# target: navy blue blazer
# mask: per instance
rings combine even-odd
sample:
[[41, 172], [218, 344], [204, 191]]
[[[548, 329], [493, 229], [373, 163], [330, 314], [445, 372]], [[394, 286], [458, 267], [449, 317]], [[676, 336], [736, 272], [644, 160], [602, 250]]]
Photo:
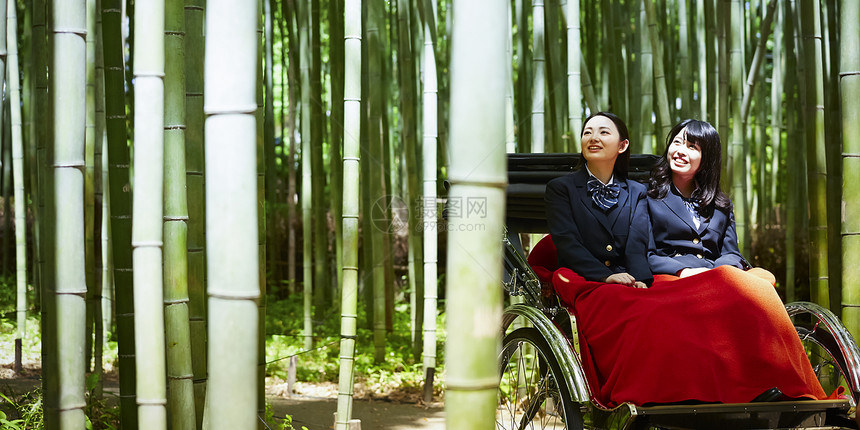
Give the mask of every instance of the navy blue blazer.
[[684, 268], [712, 268], [722, 265], [729, 265], [744, 269], [750, 267], [740, 254], [738, 244], [733, 209], [723, 210], [715, 208], [710, 218], [701, 218], [700, 227], [696, 227], [691, 214], [673, 186], [663, 199], [646, 198], [651, 222], [651, 235], [649, 241], [648, 259], [652, 272], [656, 274], [676, 274]]
[[620, 187], [618, 205], [605, 213], [594, 204], [587, 190], [586, 184], [590, 177], [587, 171], [583, 168], [568, 175], [552, 180], [547, 184], [545, 196], [546, 216], [552, 239], [557, 249], [559, 267], [568, 267], [589, 281], [601, 281], [613, 274], [627, 272], [637, 280], [650, 284], [652, 279], [646, 255], [648, 238], [648, 224], [645, 186], [632, 180], [616, 180]]

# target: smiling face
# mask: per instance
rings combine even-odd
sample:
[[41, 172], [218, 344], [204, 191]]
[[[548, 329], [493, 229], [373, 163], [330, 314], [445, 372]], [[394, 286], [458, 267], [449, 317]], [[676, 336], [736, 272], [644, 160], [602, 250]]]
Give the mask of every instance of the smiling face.
[[699, 144], [686, 140], [686, 127], [677, 133], [668, 147], [666, 156], [673, 174], [688, 179], [692, 179], [698, 171], [702, 160], [702, 151]]
[[592, 118], [586, 123], [581, 136], [581, 150], [584, 157], [588, 164], [599, 163], [614, 163], [619, 154], [623, 153], [627, 149], [629, 142], [627, 139], [621, 140], [618, 129], [611, 119], [605, 116], [597, 115]]

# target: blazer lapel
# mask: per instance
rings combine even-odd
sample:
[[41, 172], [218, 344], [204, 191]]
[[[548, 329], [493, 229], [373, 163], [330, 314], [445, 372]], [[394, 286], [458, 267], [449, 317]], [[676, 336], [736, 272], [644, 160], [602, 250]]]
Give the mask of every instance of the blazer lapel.
[[[694, 231], [699, 231], [695, 226], [690, 213], [683, 201], [680, 197], [676, 195], [670, 190], [663, 200], [663, 203]], [[704, 228], [705, 224], [703, 222], [700, 227]]]
[[703, 233], [708, 227], [713, 217], [713, 213], [710, 217], [706, 218], [700, 218], [701, 221], [698, 229], [696, 229], [700, 237], [701, 237]]
[[620, 189], [617, 206], [608, 214], [608, 223], [610, 226], [614, 226], [618, 219], [619, 215], [622, 211], [621, 209], [625, 206], [629, 197], [627, 181], [617, 181], [620, 187]]
[[611, 232], [610, 223], [605, 213], [604, 213], [599, 209], [595, 208], [592, 200], [588, 192], [586, 184], [588, 180], [589, 176], [586, 170], [583, 168], [574, 173], [574, 181], [579, 197], [584, 209], [603, 226], [607, 232]]

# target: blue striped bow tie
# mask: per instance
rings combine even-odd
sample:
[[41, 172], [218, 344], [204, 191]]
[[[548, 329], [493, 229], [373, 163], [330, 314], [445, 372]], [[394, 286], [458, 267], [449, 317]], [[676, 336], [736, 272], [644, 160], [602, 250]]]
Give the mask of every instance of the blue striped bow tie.
[[587, 189], [594, 203], [603, 210], [607, 211], [617, 205], [620, 191], [620, 186], [616, 183], [605, 185], [595, 178], [591, 178], [587, 183]]

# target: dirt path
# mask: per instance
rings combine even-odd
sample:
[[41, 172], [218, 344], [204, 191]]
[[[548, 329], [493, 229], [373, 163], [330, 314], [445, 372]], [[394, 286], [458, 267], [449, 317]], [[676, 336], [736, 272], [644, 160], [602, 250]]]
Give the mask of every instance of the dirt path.
[[[365, 398], [353, 400], [353, 418], [361, 420], [361, 430], [389, 429], [394, 430], [421, 429], [426, 430], [443, 430], [445, 426], [443, 405], [440, 401], [427, 405], [383, 399], [368, 399], [365, 393]], [[309, 430], [324, 430], [333, 428], [335, 412], [337, 408], [336, 389], [332, 384], [313, 384], [301, 383], [301, 393], [288, 396], [278, 390], [268, 390], [267, 400], [272, 404], [275, 417], [282, 418], [286, 415], [292, 415], [294, 428], [301, 429], [303, 425]], [[25, 393], [38, 387], [41, 383], [39, 369], [26, 369], [23, 375], [18, 375], [3, 366], [0, 370], [0, 392], [8, 395]], [[105, 389], [115, 393], [119, 391], [116, 378], [110, 377], [106, 380]], [[390, 397], [401, 398], [395, 395]]]
[[[443, 430], [445, 426], [443, 408], [441, 404], [432, 404], [427, 406], [405, 403], [375, 400], [355, 400], [353, 404], [353, 418], [361, 420], [361, 430], [391, 429], [396, 430], [416, 429], [435, 430]], [[276, 417], [282, 417], [286, 414], [292, 415], [294, 427], [298, 429], [304, 426], [311, 430], [319, 430], [332, 429], [337, 405], [336, 398], [313, 397], [297, 395], [290, 398], [269, 396], [268, 400], [273, 403], [273, 410]]]

